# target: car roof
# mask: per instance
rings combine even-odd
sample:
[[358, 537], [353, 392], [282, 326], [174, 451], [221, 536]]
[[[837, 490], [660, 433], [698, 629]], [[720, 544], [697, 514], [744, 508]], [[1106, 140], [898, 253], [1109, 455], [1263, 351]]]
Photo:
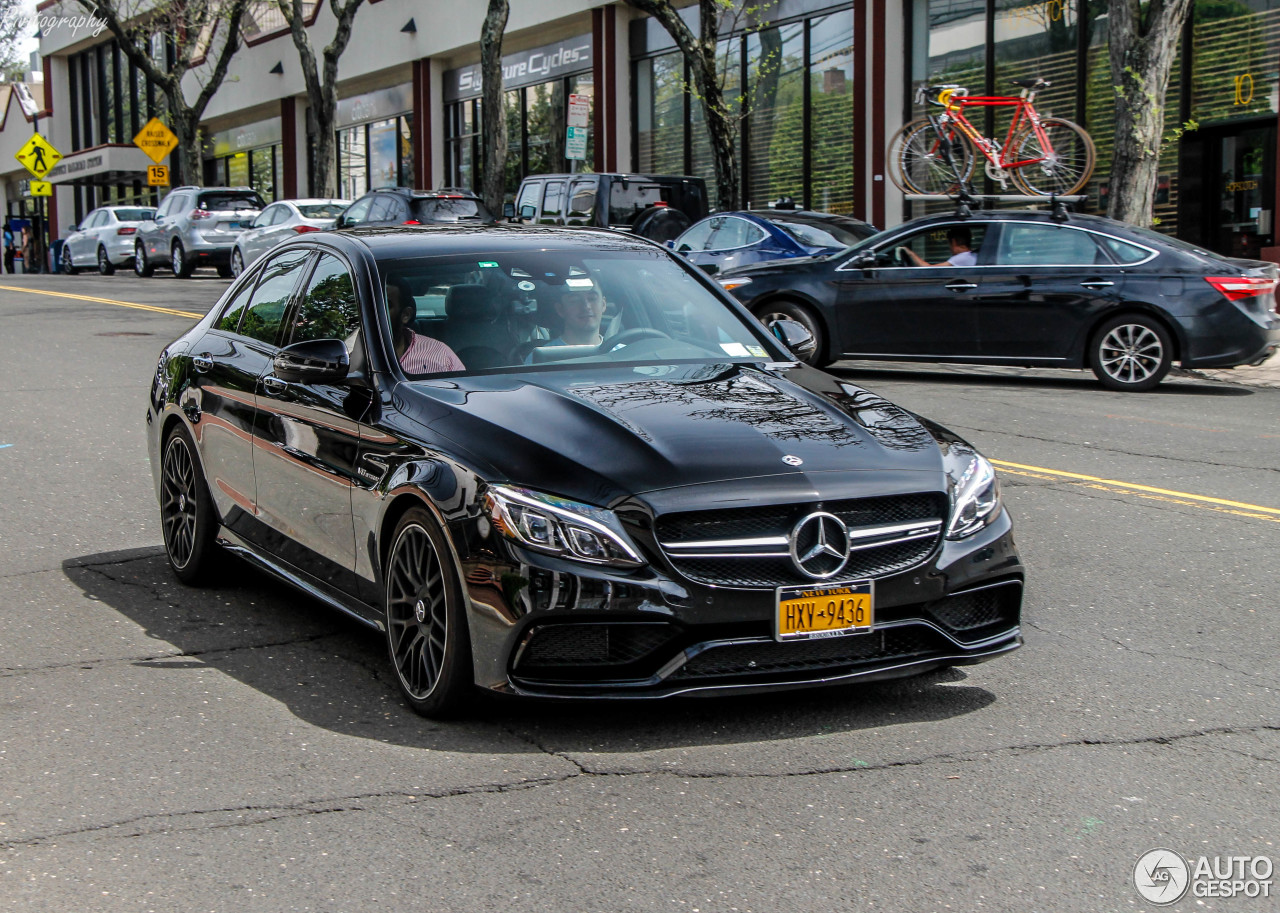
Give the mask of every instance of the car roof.
[[378, 259], [389, 259], [441, 255], [498, 253], [540, 250], [621, 251], [654, 252], [656, 244], [629, 234], [605, 229], [549, 227], [504, 224], [492, 225], [450, 225], [412, 226], [359, 226], [328, 234], [334, 238], [344, 238], [360, 243]]
[[943, 223], [1006, 221], [1031, 221], [1064, 224], [1112, 233], [1125, 233], [1131, 228], [1128, 224], [1096, 215], [1068, 211], [1060, 216], [1049, 210], [978, 210], [967, 216], [957, 216], [955, 212], [929, 215], [905, 221], [894, 228], [895, 232], [903, 228]]

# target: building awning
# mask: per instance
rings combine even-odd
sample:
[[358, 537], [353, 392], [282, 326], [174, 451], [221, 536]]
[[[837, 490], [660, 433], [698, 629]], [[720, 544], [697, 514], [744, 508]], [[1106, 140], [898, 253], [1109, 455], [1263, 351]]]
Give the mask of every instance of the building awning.
[[61, 185], [93, 185], [97, 186], [145, 181], [148, 166], [154, 164], [149, 156], [134, 145], [110, 144], [79, 151], [65, 156], [48, 174], [45, 179], [50, 182]]

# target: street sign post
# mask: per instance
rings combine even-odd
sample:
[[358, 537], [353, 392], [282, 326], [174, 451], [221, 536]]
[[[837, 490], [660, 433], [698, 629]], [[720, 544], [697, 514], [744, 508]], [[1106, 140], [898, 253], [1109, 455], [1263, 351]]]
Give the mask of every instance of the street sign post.
[[168, 186], [170, 182], [168, 166], [162, 165], [148, 166], [147, 172], [148, 174], [148, 186]]
[[162, 121], [153, 117], [133, 139], [133, 143], [150, 157], [156, 164], [160, 164], [163, 159], [170, 154], [178, 144], [178, 138]]
[[37, 179], [42, 180], [62, 157], [61, 153], [55, 148], [42, 136], [36, 133], [28, 140], [15, 155], [16, 159]]
[[566, 123], [566, 158], [572, 160], [584, 160], [586, 156], [586, 146], [590, 105], [590, 96], [583, 94], [570, 94]]

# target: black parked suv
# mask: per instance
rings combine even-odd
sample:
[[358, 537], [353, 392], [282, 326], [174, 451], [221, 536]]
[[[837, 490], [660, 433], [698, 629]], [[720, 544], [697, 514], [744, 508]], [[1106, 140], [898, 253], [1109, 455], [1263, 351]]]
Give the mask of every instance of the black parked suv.
[[628, 231], [657, 242], [673, 240], [694, 223], [708, 215], [708, 198], [705, 182], [700, 178], [683, 176], [609, 173], [594, 174], [543, 174], [527, 176], [521, 184], [511, 215], [521, 220], [549, 225], [602, 227]]
[[396, 187], [375, 189], [354, 201], [337, 221], [335, 228], [339, 229], [357, 226], [439, 224], [493, 224], [497, 221], [478, 196], [465, 189], [449, 188], [431, 191]]

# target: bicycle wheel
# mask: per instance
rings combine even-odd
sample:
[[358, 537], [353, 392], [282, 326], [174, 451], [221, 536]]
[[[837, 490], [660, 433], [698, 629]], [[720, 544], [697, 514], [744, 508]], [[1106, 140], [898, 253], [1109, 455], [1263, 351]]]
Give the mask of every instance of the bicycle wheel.
[[1043, 148], [1040, 138], [1034, 130], [1029, 128], [1014, 139], [1013, 161], [1028, 161], [1025, 165], [1010, 169], [1010, 175], [1021, 190], [1030, 195], [1066, 195], [1078, 193], [1087, 183], [1092, 175], [1096, 160], [1096, 152], [1093, 142], [1084, 129], [1071, 121], [1059, 118], [1044, 118], [1041, 123], [1051, 148], [1047, 150]]
[[963, 134], [948, 129], [942, 138], [927, 119], [921, 118], [904, 125], [890, 141], [888, 153], [891, 179], [903, 192], [926, 194], [955, 194], [967, 188], [974, 169], [975, 157], [973, 148]]

